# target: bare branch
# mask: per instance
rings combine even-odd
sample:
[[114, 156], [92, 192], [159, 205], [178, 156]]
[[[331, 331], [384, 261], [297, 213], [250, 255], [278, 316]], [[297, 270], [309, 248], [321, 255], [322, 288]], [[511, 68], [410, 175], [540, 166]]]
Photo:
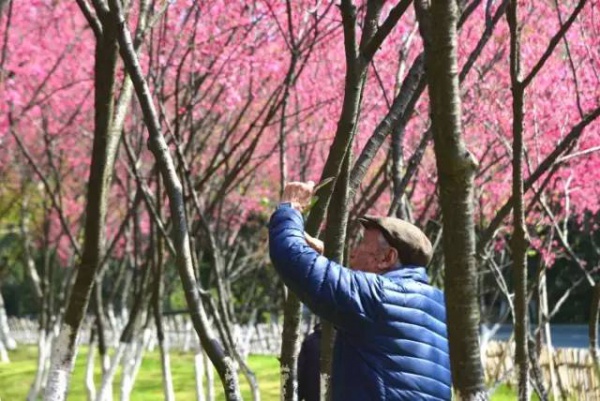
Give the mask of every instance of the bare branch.
[[521, 84], [523, 88], [527, 87], [539, 72], [549, 58], [560, 41], [569, 29], [586, 4], [587, 0], [580, 0], [572, 14], [562, 26], [556, 34], [550, 41], [546, 50], [540, 59], [532, 69], [525, 79], [522, 80]]
[[60, 204], [54, 195], [54, 193], [48, 181], [43, 173], [40, 169], [30, 153], [21, 140], [18, 134], [14, 130], [13, 125], [12, 112], [9, 112], [9, 131], [17, 143], [27, 160], [42, 183], [50, 198], [51, 202], [59, 217], [62, 227], [70, 242], [73, 249], [79, 258], [81, 255], [81, 249], [72, 234], [68, 223]]
[[373, 58], [374, 55], [385, 39], [390, 33], [401, 17], [402, 17], [412, 1], [413, 0], [400, 0], [398, 4], [391, 10], [388, 16], [381, 26], [377, 30], [373, 36], [362, 48], [361, 55], [366, 62], [370, 62]]
[[[524, 182], [524, 191], [526, 192], [531, 189], [534, 183], [552, 167], [557, 163], [558, 158], [570, 148], [579, 138], [583, 133], [586, 127], [594, 121], [600, 116], [600, 107], [598, 107], [587, 115], [576, 125], [570, 131], [561, 141], [551, 153], [540, 163], [536, 169]], [[489, 225], [485, 230], [480, 237], [477, 248], [477, 253], [481, 258], [487, 245], [504, 219], [512, 211], [513, 201], [512, 196], [500, 209]]]
[[97, 17], [93, 14], [91, 9], [89, 5], [86, 0], [76, 0], [79, 7], [87, 21], [90, 27], [94, 33], [97, 41], [102, 37], [103, 33], [102, 25]]

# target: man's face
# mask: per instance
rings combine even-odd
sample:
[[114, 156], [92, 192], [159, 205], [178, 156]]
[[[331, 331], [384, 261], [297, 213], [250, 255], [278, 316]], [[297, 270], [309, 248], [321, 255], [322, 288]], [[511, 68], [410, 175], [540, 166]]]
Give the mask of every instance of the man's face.
[[396, 253], [392, 248], [384, 244], [379, 230], [375, 228], [365, 228], [363, 237], [352, 251], [350, 255], [350, 267], [354, 270], [375, 273], [382, 273], [395, 263]]

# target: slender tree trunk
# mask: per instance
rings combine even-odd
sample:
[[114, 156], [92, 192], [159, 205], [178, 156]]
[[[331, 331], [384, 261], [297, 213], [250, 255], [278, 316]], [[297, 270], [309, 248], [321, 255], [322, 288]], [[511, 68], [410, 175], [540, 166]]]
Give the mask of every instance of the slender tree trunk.
[[101, 292], [101, 286], [102, 278], [98, 277], [95, 281], [96, 283], [92, 291], [92, 297], [93, 309], [96, 317], [94, 323], [96, 328], [95, 333], [97, 336], [97, 342], [100, 360], [103, 374], [107, 371], [110, 358], [107, 351], [106, 336], [106, 321], [102, 304], [103, 304]]
[[462, 136], [460, 95], [459, 90], [456, 42], [457, 6], [455, 0], [436, 1], [431, 4], [423, 0], [416, 0], [415, 5], [425, 48], [426, 70], [429, 92], [431, 117], [443, 222], [443, 246], [445, 265], [445, 287], [451, 367], [455, 394], [459, 400], [487, 400], [479, 343], [479, 312], [477, 298], [477, 277], [473, 209], [473, 178], [477, 166], [473, 157], [466, 147]]
[[214, 371], [213, 366], [210, 360], [205, 352], [203, 351], [204, 364], [206, 375], [206, 392], [207, 396], [206, 401], [215, 401], [214, 375]]
[[133, 386], [133, 372], [135, 369], [137, 349], [141, 340], [140, 335], [138, 335], [130, 342], [125, 344], [125, 350], [122, 358], [120, 362], [121, 368], [120, 391], [120, 401], [124, 401], [128, 399], [131, 390]]
[[203, 384], [205, 373], [204, 374], [205, 369], [204, 362], [204, 353], [200, 347], [199, 347], [194, 357], [195, 378], [196, 390], [196, 401], [205, 401], [205, 392]]
[[69, 381], [77, 350], [76, 347], [80, 326], [87, 308], [95, 276], [104, 247], [105, 227], [108, 194], [120, 132], [112, 131], [111, 124], [113, 120], [115, 75], [118, 52], [115, 24], [112, 18], [105, 15], [102, 36], [98, 38], [96, 44], [94, 77], [95, 81], [95, 127], [87, 197], [83, 252], [74, 285], [68, 303], [63, 323], [53, 352], [49, 379], [44, 399], [50, 401], [64, 400], [68, 389]]
[[109, 4], [113, 13], [114, 20], [118, 25], [118, 37], [121, 55], [134, 86], [144, 117], [145, 122], [149, 132], [149, 147], [156, 159], [158, 167], [164, 181], [170, 202], [171, 215], [173, 226], [174, 242], [177, 253], [176, 261], [186, 299], [195, 328], [202, 344], [215, 366], [221, 378], [225, 394], [226, 400], [240, 400], [241, 396], [239, 388], [237, 375], [231, 357], [225, 354], [221, 345], [211, 332], [209, 322], [196, 285], [189, 241], [189, 234], [181, 183], [178, 177], [169, 149], [163, 136], [148, 86], [145, 80], [133, 46], [130, 33], [125, 21], [120, 2], [116, 0], [110, 0]]
[[152, 334], [151, 330], [147, 327], [143, 329], [142, 335], [137, 337], [136, 340], [130, 343], [131, 358], [123, 360], [123, 372], [121, 382], [121, 401], [129, 401], [130, 399], [134, 384], [140, 369], [144, 353], [149, 344]]
[[[349, 195], [349, 179], [352, 153], [350, 147], [347, 151], [340, 173], [336, 181], [334, 191], [331, 202], [328, 209], [327, 229], [325, 235], [325, 256], [330, 259], [342, 264], [344, 263], [344, 252], [346, 236], [348, 216]], [[322, 327], [320, 362], [321, 372], [320, 377], [321, 399], [326, 401], [331, 399], [331, 376], [333, 357], [333, 345], [335, 341], [335, 331], [332, 324], [324, 321]]]
[[0, 337], [0, 363], [9, 363], [10, 361], [10, 359], [7, 352], [7, 348], [4, 343], [2, 339]]
[[20, 223], [20, 227], [23, 244], [23, 255], [26, 274], [30, 279], [35, 297], [40, 307], [40, 312], [42, 309], [42, 302], [43, 296], [41, 280], [36, 267], [35, 262], [31, 253], [31, 246], [29, 232], [28, 228], [29, 220], [27, 213], [28, 198], [26, 194], [23, 198]]
[[0, 293], [0, 363], [6, 363], [10, 362], [7, 350], [16, 349], [16, 343], [10, 335], [9, 329], [4, 302], [1, 292]]
[[295, 401], [297, 398], [297, 369], [296, 362], [299, 351], [301, 312], [301, 304], [296, 294], [286, 289], [286, 297], [283, 312], [283, 323], [282, 338], [280, 354], [280, 388], [282, 401]]
[[393, 193], [391, 205], [388, 215], [398, 217], [406, 220], [407, 216], [405, 212], [405, 202], [406, 198], [402, 186], [402, 181], [404, 166], [404, 158], [403, 154], [404, 148], [404, 139], [405, 125], [396, 126], [392, 133], [392, 144], [391, 148], [392, 156], [392, 173]]
[[8, 350], [12, 350], [16, 349], [17, 345], [16, 341], [12, 338], [8, 324], [7, 316], [4, 301], [4, 299], [0, 291], [0, 339]]
[[[378, 1], [367, 1], [364, 21], [362, 25], [362, 34], [359, 47], [356, 36], [357, 16], [355, 4], [350, 0], [342, 0], [340, 6], [343, 21], [346, 62], [345, 91], [343, 104], [334, 139], [321, 176], [321, 181], [330, 177], [338, 178], [345, 158], [350, 158], [347, 154], [353, 139], [356, 127], [368, 65], [376, 51], [408, 7], [411, 1], [402, 1], [396, 4], [380, 27], [379, 23], [383, 2]], [[284, 309], [284, 334], [280, 361], [282, 378], [282, 400], [294, 400], [296, 381], [296, 358], [298, 346], [300, 304], [296, 296], [290, 292], [287, 297]], [[307, 220], [305, 229], [312, 236], [318, 236], [319, 227], [328, 208], [334, 185], [325, 185], [316, 194], [318, 201], [313, 207]], [[331, 228], [332, 232], [343, 230], [345, 235], [347, 217], [341, 216], [338, 227]], [[342, 244], [339, 253], [343, 252]], [[329, 245], [330, 249], [336, 248]], [[346, 199], [352, 198], [347, 195]]]
[[554, 352], [550, 327], [547, 282], [546, 266], [544, 265], [544, 271], [540, 276], [540, 281], [539, 285], [540, 289], [540, 325], [539, 329], [542, 333], [542, 338], [544, 338], [544, 342], [548, 356], [548, 364], [550, 384], [550, 389], [553, 400], [559, 400], [559, 395], [556, 376], [557, 374], [553, 356]]
[[512, 164], [513, 174], [512, 196], [513, 202], [513, 233], [511, 243], [513, 263], [514, 300], [515, 320], [515, 363], [517, 367], [518, 383], [518, 396], [520, 401], [528, 401], [531, 394], [529, 378], [530, 360], [529, 362], [528, 339], [529, 329], [527, 307], [527, 258], [526, 254], [528, 245], [526, 235], [524, 216], [522, 163], [523, 159], [523, 117], [524, 87], [520, 80], [520, 29], [517, 16], [517, 0], [510, 0], [506, 15], [510, 31], [510, 68], [511, 86], [513, 102], [512, 106], [513, 112], [513, 160]]
[[[339, 179], [341, 169], [353, 139], [359, 114], [363, 88], [365, 81], [367, 64], [363, 58], [359, 56], [356, 38], [356, 9], [350, 0], [343, 0], [340, 7], [343, 19], [346, 60], [345, 93], [340, 117], [333, 142], [321, 176], [321, 181], [330, 177], [335, 177]], [[298, 351], [298, 341], [300, 330], [300, 303], [296, 295], [289, 292], [284, 309], [284, 326], [280, 361], [282, 380], [282, 400], [289, 401], [295, 400], [297, 381], [296, 362]], [[321, 188], [316, 194], [317, 202], [311, 210], [304, 229], [312, 236], [317, 236], [320, 225], [324, 217], [334, 190], [334, 186], [330, 184]], [[362, 43], [372, 38], [378, 19], [382, 4], [370, 1], [366, 17]], [[339, 221], [340, 226], [331, 230], [346, 230], [347, 216]], [[330, 367], [321, 366], [321, 375], [330, 376]], [[321, 353], [330, 354], [330, 349], [321, 349]], [[328, 380], [322, 380], [324, 386]], [[331, 338], [326, 334], [323, 338]], [[325, 333], [331, 332], [326, 328]], [[343, 246], [339, 252], [343, 252]]]
[[47, 334], [46, 330], [43, 326], [40, 330], [40, 333], [38, 337], [38, 350], [37, 369], [35, 373], [35, 377], [27, 395], [27, 401], [33, 401], [37, 400], [39, 395], [42, 390], [44, 372], [46, 368], [46, 363], [48, 359], [49, 343], [49, 336]]
[[[154, 265], [155, 269], [152, 299], [152, 304], [161, 360], [162, 375], [163, 381], [164, 399], [167, 401], [173, 401], [175, 400], [170, 363], [169, 346], [168, 337], [165, 336], [164, 329], [164, 324], [162, 316], [163, 282], [163, 266], [164, 262], [163, 257], [163, 248], [162, 237], [158, 233], [153, 223], [153, 232], [155, 247], [155, 261]], [[161, 190], [160, 177], [157, 173], [157, 212], [161, 213], [162, 208], [160, 203], [161, 195]]]
[[[136, 343], [134, 339], [140, 316], [145, 308], [144, 303], [150, 266], [145, 265], [140, 267], [142, 270], [139, 289], [137, 292], [128, 322], [121, 336], [120, 342], [114, 355], [110, 367], [103, 376], [101, 386], [97, 398], [98, 401], [107, 401], [112, 395], [112, 385], [117, 368], [123, 360], [125, 353], [134, 354]], [[128, 389], [131, 370], [128, 370], [123, 368], [121, 385]], [[125, 358], [123, 365], [134, 363], [133, 354], [131, 358]]]
[[92, 329], [90, 336], [90, 340], [86, 365], [85, 378], [85, 385], [87, 393], [87, 397], [89, 401], [96, 401], [96, 388], [94, 380], [95, 354], [96, 341], [95, 334], [96, 330]]
[[596, 283], [594, 287], [593, 297], [591, 306], [590, 310], [589, 327], [589, 331], [590, 353], [591, 355], [595, 373], [598, 379], [600, 379], [600, 359], [598, 355], [598, 331], [597, 329], [599, 320], [600, 312], [600, 283]]
[[[284, 290], [285, 298], [283, 312], [283, 324], [281, 348], [280, 353], [280, 384], [281, 400], [286, 401], [295, 401], [297, 393], [297, 371], [296, 361], [299, 350], [299, 342], [301, 314], [301, 304], [296, 294], [290, 291], [284, 286]], [[285, 84], [285, 90], [282, 107], [282, 113], [280, 129], [279, 148], [280, 164], [280, 196], [282, 195], [287, 181], [288, 171], [286, 149], [286, 135], [285, 114], [287, 105], [292, 74], [295, 68], [296, 60], [294, 49], [291, 56], [290, 67], [287, 74]], [[292, 31], [291, 20], [287, 20], [290, 31]], [[291, 32], [290, 39], [293, 43], [294, 38]], [[288, 4], [288, 16], [290, 16], [289, 2]]]

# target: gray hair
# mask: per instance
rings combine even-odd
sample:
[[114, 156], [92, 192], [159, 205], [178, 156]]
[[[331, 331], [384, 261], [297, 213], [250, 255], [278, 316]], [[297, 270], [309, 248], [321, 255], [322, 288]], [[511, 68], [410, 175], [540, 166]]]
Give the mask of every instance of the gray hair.
[[386, 248], [391, 246], [381, 231], [382, 230], [378, 230], [378, 241], [379, 245]]

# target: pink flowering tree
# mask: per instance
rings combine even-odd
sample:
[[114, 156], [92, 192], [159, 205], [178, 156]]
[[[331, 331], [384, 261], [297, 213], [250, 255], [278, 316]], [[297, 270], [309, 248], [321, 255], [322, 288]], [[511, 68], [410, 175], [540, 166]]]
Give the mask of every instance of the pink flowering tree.
[[[0, 173], [12, 183], [0, 190], [1, 206], [15, 198], [27, 217], [19, 231], [32, 253], [56, 248], [58, 262], [80, 282], [66, 290], [45, 287], [41, 298], [49, 297], [49, 291], [72, 295], [67, 312], [59, 318], [76, 334], [90, 303], [99, 342], [117, 304], [132, 310], [135, 302], [151, 292], [157, 330], [161, 331], [159, 298], [183, 287], [173, 271], [176, 266], [190, 304], [221, 324], [213, 337], [205, 320], [194, 322], [203, 344], [215, 340], [222, 347], [211, 350], [214, 364], [226, 356], [238, 361], [257, 398], [257, 383], [233, 344], [231, 328], [239, 319], [234, 306], [240, 291], [264, 270], [266, 248], [245, 231], [266, 220], [286, 181], [336, 177], [335, 183], [323, 188], [307, 222], [307, 230], [315, 235], [328, 214], [326, 241], [329, 256], [340, 259], [343, 244], [352, 241], [353, 217], [367, 213], [395, 215], [415, 222], [439, 245], [445, 234], [437, 155], [433, 149], [423, 43], [412, 2], [345, 1], [341, 2], [292, 1], [161, 3], [134, 2], [126, 15], [134, 52], [124, 55], [110, 49], [110, 68], [101, 68], [91, 60], [106, 60], [97, 39], [114, 28], [113, 47], [117, 39], [115, 3], [96, 9], [91, 3], [67, 4], [38, 1], [32, 7], [16, 2], [0, 2], [0, 152]], [[598, 1], [537, 4], [518, 2], [521, 56], [522, 110], [522, 195], [513, 195], [514, 178], [509, 167], [521, 152], [513, 146], [514, 120], [510, 57], [511, 30], [504, 19], [509, 1], [462, 1], [457, 13], [457, 76], [462, 104], [462, 140], [479, 165], [473, 172], [474, 259], [454, 272], [440, 244], [430, 267], [432, 281], [447, 290], [454, 384], [463, 395], [473, 388], [484, 391], [480, 360], [479, 314], [478, 283], [515, 309], [514, 318], [526, 328], [523, 311], [524, 288], [533, 280], [540, 289], [541, 277], [520, 276], [515, 290], [505, 282], [506, 264], [523, 259], [523, 249], [541, 259], [547, 268], [562, 254], [578, 263], [580, 274], [573, 286], [595, 285], [593, 271], [573, 249], [566, 223], [598, 212], [598, 166], [599, 62]], [[292, 293], [286, 302], [284, 343], [281, 360], [285, 399], [293, 399], [300, 307]], [[518, 258], [509, 246], [515, 224], [506, 218], [521, 199], [523, 237]], [[180, 180], [182, 222], [174, 221], [172, 190], [168, 177]], [[98, 139], [101, 126], [115, 146], [113, 156], [100, 157]], [[126, 77], [135, 58], [148, 89], [144, 97], [142, 80], [134, 86]], [[167, 178], [165, 160], [155, 158], [158, 133], [164, 138], [163, 156], [170, 155], [172, 168]], [[98, 179], [107, 186], [98, 194], [90, 193], [91, 171], [102, 164]], [[134, 271], [147, 274], [145, 287], [126, 286]], [[44, 282], [48, 269], [35, 263], [28, 268]], [[469, 283], [468, 297], [461, 307], [456, 287]], [[469, 369], [456, 370], [463, 359], [470, 361]], [[189, 261], [177, 257], [189, 246]], [[177, 240], [176, 232], [187, 233], [189, 240]], [[258, 291], [245, 293], [249, 300], [258, 299]], [[519, 303], [512, 305], [512, 292], [519, 292]], [[132, 330], [124, 338], [136, 339], [140, 333]], [[59, 377], [68, 377], [68, 362]], [[349, 218], [349, 239], [343, 236]], [[3, 227], [10, 222], [0, 214]]]

